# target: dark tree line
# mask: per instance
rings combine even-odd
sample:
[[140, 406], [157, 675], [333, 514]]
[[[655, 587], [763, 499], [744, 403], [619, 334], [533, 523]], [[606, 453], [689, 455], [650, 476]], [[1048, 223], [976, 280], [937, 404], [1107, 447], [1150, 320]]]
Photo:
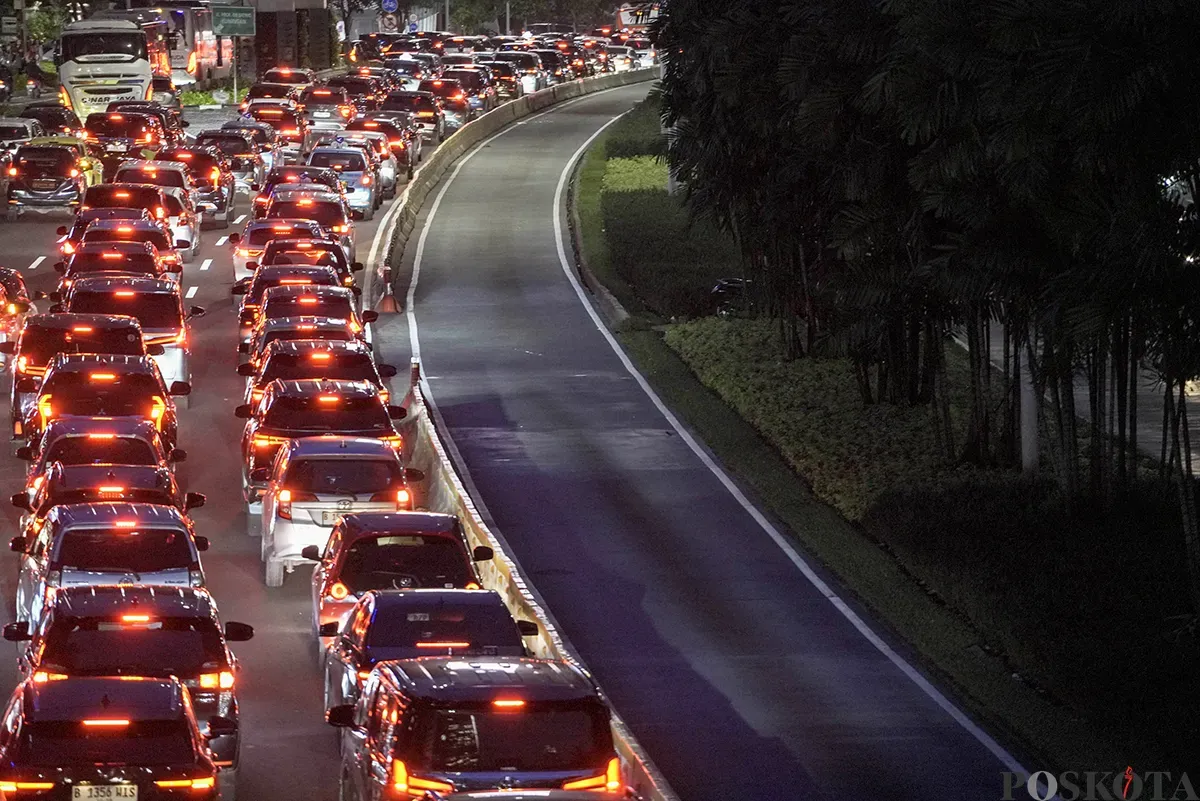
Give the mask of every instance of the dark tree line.
[[[737, 239], [762, 309], [776, 318], [790, 356], [845, 355], [853, 360], [863, 401], [930, 406], [948, 459], [988, 465], [1020, 465], [1021, 423], [1040, 432], [1042, 464], [1075, 502], [1107, 502], [1138, 475], [1137, 440], [1138, 388], [1150, 374], [1163, 384], [1160, 478], [1178, 481], [1184, 514], [1195, 609], [1200, 609], [1200, 557], [1184, 389], [1200, 372], [1200, 228], [1193, 200], [1200, 186], [1200, 3], [1179, 0], [671, 0], [656, 32], [665, 59], [662, 93], [671, 167], [684, 181], [693, 213], [710, 217]], [[953, 441], [946, 390], [947, 353], [954, 336], [966, 343], [972, 401], [966, 436]], [[1032, 389], [1037, 420], [1021, 420], [1021, 375]]]

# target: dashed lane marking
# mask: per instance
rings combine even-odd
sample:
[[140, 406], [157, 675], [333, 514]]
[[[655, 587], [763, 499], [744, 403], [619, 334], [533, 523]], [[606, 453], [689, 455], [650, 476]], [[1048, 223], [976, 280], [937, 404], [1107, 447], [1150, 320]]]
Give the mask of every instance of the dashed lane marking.
[[185, 298], [188, 299], [192, 299], [196, 294], [198, 290], [198, 286], [191, 286], [187, 291]]
[[32, 270], [36, 269], [46, 258], [45, 256], [40, 256], [34, 259], [27, 269]]

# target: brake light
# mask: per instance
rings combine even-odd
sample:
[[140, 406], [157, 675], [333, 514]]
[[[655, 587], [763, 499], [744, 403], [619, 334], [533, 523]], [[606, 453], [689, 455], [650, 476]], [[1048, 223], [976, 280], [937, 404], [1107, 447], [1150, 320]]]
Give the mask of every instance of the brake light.
[[123, 258], [124, 254], [111, 252], [107, 252], [100, 255], [102, 259], [111, 260], [119, 260]]
[[28, 357], [23, 355], [19, 356], [16, 362], [16, 369], [18, 373], [23, 373], [28, 367]]
[[335, 225], [331, 226], [331, 230], [335, 233], [349, 233], [350, 229], [350, 224], [342, 224], [340, 225]]
[[159, 396], [152, 397], [152, 403], [150, 411], [150, 420], [155, 423], [157, 428], [161, 430], [164, 422], [165, 412], [167, 407], [165, 401]]
[[90, 440], [115, 440], [115, 434], [109, 433], [90, 433], [85, 436]]
[[349, 118], [353, 112], [353, 108], [350, 106], [339, 106], [339, 113], [345, 118]]
[[98, 486], [98, 492], [102, 494], [119, 494], [125, 492], [125, 487], [119, 486]]
[[125, 623], [148, 623], [151, 619], [149, 615], [135, 614], [127, 614], [121, 616], [121, 621]]
[[431, 111], [418, 111], [418, 117], [423, 118], [431, 118], [435, 116], [435, 112]]
[[38, 402], [38, 409], [43, 429], [49, 422], [53, 417], [52, 395], [43, 395]]
[[[415, 643], [415, 647], [419, 649], [465, 649], [470, 647], [470, 643], [462, 641], [454, 642], [438, 642], [419, 642]], [[524, 701], [518, 702], [523, 705]]]
[[610, 792], [618, 792], [621, 788], [621, 779], [619, 758], [613, 757], [608, 762], [604, 774], [564, 783], [563, 790], [606, 790]]
[[[210, 181], [214, 184], [219, 183], [220, 177], [220, 172], [219, 168], [214, 167], [211, 171], [210, 176]], [[191, 154], [183, 154], [190, 157]]]
[[166, 218], [166, 212], [165, 207], [159, 206], [155, 208], [155, 215], [157, 219], [162, 220]]
[[217, 689], [226, 690], [231, 689], [234, 685], [234, 677], [231, 671], [222, 671], [218, 673], [211, 673], [201, 674], [199, 678], [199, 685], [201, 689]]
[[186, 152], [176, 153], [176, 158], [185, 161], [191, 160], [194, 156], [194, 154]]
[[15, 793], [19, 791], [46, 791], [54, 789], [55, 785], [53, 782], [0, 782], [0, 792], [7, 793]]
[[67, 241], [68, 242], [64, 242], [61, 248], [62, 253], [68, 255], [72, 255], [75, 251], [75, 247], [71, 242]]
[[498, 709], [522, 709], [527, 703], [522, 699], [495, 699], [492, 703], [493, 706]]
[[315, 305], [319, 302], [317, 298], [313, 297], [302, 297], [298, 299], [298, 303], [302, 305]]
[[52, 673], [45, 671], [36, 671], [32, 676], [34, 683], [44, 683], [52, 681], [62, 680], [68, 678], [67, 674], [56, 673]]
[[341, 399], [340, 396], [334, 395], [322, 395], [317, 398], [318, 402], [326, 404], [334, 404], [339, 403]]
[[195, 50], [190, 52], [187, 63], [186, 71], [190, 74], [195, 75], [197, 68], [197, 54]]
[[114, 523], [115, 528], [132, 529], [137, 527], [137, 520], [119, 520]]
[[214, 788], [215, 783], [215, 777], [204, 777], [206, 778], [193, 779], [155, 780], [156, 787], [167, 789], [183, 789], [202, 790]]
[[85, 727], [109, 727], [111, 728], [126, 727], [131, 723], [128, 719], [85, 719], [82, 722]]
[[11, 177], [16, 177], [18, 173], [17, 167], [11, 165], [8, 169], [8, 175]]
[[71, 168], [69, 172], [69, 176], [74, 178], [80, 176], [80, 171], [76, 168]]
[[308, 502], [317, 500], [316, 496], [310, 493], [296, 492], [286, 489], [282, 489], [277, 492], [277, 499], [278, 503], [277, 512], [280, 518], [289, 520], [292, 519], [292, 504], [295, 502]]
[[371, 183], [371, 177], [365, 174], [362, 178], [362, 186], [369, 186]]

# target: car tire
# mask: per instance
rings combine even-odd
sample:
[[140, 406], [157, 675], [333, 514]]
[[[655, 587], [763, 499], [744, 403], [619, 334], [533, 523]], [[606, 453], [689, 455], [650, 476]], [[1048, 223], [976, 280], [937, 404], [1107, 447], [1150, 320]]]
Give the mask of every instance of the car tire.
[[373, 200], [362, 213], [361, 219], [364, 221], [369, 221], [373, 219], [375, 210], [375, 205]]
[[272, 559], [268, 559], [265, 564], [264, 577], [266, 586], [270, 588], [277, 588], [282, 586], [284, 581], [284, 563], [280, 560]]

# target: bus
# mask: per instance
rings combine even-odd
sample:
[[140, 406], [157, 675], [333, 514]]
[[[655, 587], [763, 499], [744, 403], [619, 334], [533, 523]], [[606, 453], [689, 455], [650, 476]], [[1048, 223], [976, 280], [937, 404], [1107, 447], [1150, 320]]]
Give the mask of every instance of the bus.
[[167, 77], [171, 75], [170, 59], [168, 47], [168, 28], [166, 20], [159, 14], [149, 10], [124, 11], [120, 10], [107, 10], [98, 12], [90, 17], [91, 20], [111, 21], [129, 21], [141, 28], [146, 37], [147, 49], [147, 57], [151, 67], [152, 74], [156, 77]]
[[661, 10], [661, 4], [657, 2], [641, 2], [639, 3], [626, 3], [619, 8], [617, 14], [617, 29], [632, 32], [645, 32], [657, 19]]
[[199, 0], [175, 0], [163, 3], [152, 3], [147, 0], [129, 0], [130, 5], [135, 8], [144, 6], [158, 13], [167, 22], [171, 70], [171, 76], [176, 86], [196, 84], [205, 85], [230, 76], [233, 53], [233, 39], [229, 37], [217, 37], [213, 31], [211, 6]]
[[64, 27], [55, 52], [60, 86], [60, 100], [82, 120], [92, 113], [106, 110], [110, 102], [125, 100], [149, 100], [152, 95], [153, 72], [146, 33], [138, 23], [122, 19], [91, 19], [72, 23]]

